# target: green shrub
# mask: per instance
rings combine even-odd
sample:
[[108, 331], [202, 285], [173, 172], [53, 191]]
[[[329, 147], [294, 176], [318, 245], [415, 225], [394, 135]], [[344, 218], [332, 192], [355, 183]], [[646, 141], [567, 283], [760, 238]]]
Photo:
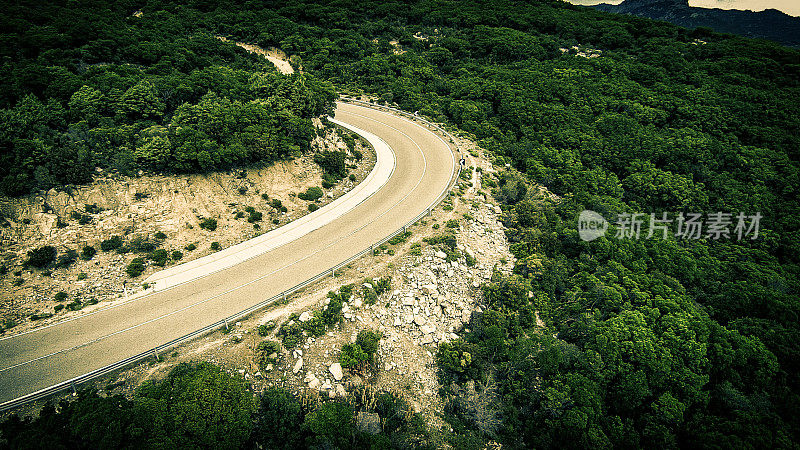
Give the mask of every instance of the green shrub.
[[279, 210], [282, 208], [282, 204], [281, 200], [277, 199], [272, 199], [270, 202], [270, 206], [275, 209]]
[[219, 244], [220, 243], [215, 241], [211, 243], [210, 248], [213, 251], [217, 251], [221, 249], [221, 245]]
[[186, 246], [185, 245], [185, 250], [190, 251], [192, 251], [196, 249], [197, 248], [196, 244], [192, 243], [191, 243]]
[[366, 364], [369, 360], [368, 356], [358, 344], [344, 344], [339, 357], [339, 361], [343, 368], [354, 368]]
[[261, 221], [263, 216], [261, 212], [255, 211], [252, 212], [251, 211], [247, 220], [250, 223], [258, 222]]
[[[283, 346], [288, 349], [293, 348], [299, 344], [303, 338], [303, 329], [301, 324], [297, 319], [297, 314], [291, 314], [288, 321], [282, 324], [277, 334], [281, 338]], [[288, 324], [294, 322], [290, 325]]]
[[346, 153], [342, 151], [330, 151], [326, 150], [326, 151], [316, 153], [313, 160], [321, 167], [324, 173], [335, 176], [340, 179], [347, 175], [345, 163], [346, 161]]
[[356, 176], [354, 174], [350, 174], [348, 178], [349, 178], [350, 181], [355, 182], [356, 180]]
[[261, 196], [262, 199], [266, 201], [267, 200], [269, 199], [269, 195], [266, 193], [262, 193]]
[[388, 242], [390, 244], [395, 245], [403, 243], [405, 243], [412, 234], [413, 233], [409, 231], [405, 231], [398, 234], [391, 238]]
[[315, 203], [310, 203], [308, 206], [308, 210], [311, 212], [313, 212], [319, 209], [319, 206]]
[[76, 220], [81, 225], [85, 225], [91, 223], [92, 219], [91, 215], [79, 213], [74, 211], [71, 214], [72, 219]]
[[31, 321], [35, 321], [52, 317], [54, 315], [51, 313], [37, 313], [29, 316], [29, 317]]
[[101, 250], [104, 252], [108, 252], [122, 247], [123, 243], [121, 236], [114, 235], [108, 239], [101, 242]]
[[84, 209], [86, 213], [91, 214], [97, 214], [101, 212], [102, 208], [99, 207], [95, 204], [85, 204], [85, 208]]
[[155, 265], [160, 267], [164, 267], [168, 261], [169, 257], [169, 253], [164, 249], [158, 249], [146, 255]]
[[378, 350], [379, 341], [382, 337], [382, 332], [365, 329], [359, 332], [357, 336], [356, 343], [371, 359]]
[[87, 274], [84, 272], [80, 272], [77, 276], [77, 280], [80, 281], [84, 280], [87, 278]]
[[263, 324], [258, 327], [258, 334], [263, 337], [263, 336], [267, 336], [275, 327], [276, 326], [274, 322], [274, 321], [271, 320]]
[[207, 219], [202, 219], [199, 223], [200, 228], [205, 229], [209, 231], [214, 231], [217, 229], [218, 223], [217, 225], [217, 220], [213, 218], [205, 218]]
[[82, 248], [81, 255], [82, 259], [87, 260], [87, 261], [92, 259], [96, 254], [96, 250], [94, 247], [90, 246], [85, 246]]
[[79, 299], [74, 299], [72, 302], [66, 305], [66, 309], [72, 311], [76, 311], [82, 309], [83, 305]]
[[52, 264], [56, 257], [57, 251], [54, 246], [45, 246], [29, 251], [28, 252], [28, 258], [24, 265], [38, 268], [43, 268]]
[[276, 218], [272, 220], [272, 223], [276, 225], [278, 225], [280, 222], [281, 221], [277, 218]]
[[160, 231], [154, 234], [154, 238], [158, 239], [159, 240], [163, 240], [167, 238], [166, 234]]
[[412, 244], [409, 253], [413, 256], [421, 256], [422, 252], [421, 251], [421, 244], [419, 242]]
[[131, 262], [126, 268], [126, 272], [130, 278], [134, 278], [140, 276], [144, 272], [145, 268], [145, 262], [144, 258], [138, 257], [140, 258], [134, 258]]
[[54, 306], [54, 312], [57, 313], [64, 309], [65, 307], [65, 305], [63, 304], [58, 304]]
[[147, 253], [152, 252], [160, 246], [160, 243], [151, 241], [146, 238], [138, 236], [130, 240], [128, 246], [128, 250], [132, 251], [136, 253]]
[[302, 192], [297, 195], [300, 199], [311, 201], [315, 201], [323, 197], [323, 190], [319, 187], [309, 187], [306, 192]]
[[454, 229], [459, 227], [459, 223], [458, 220], [454, 219], [451, 219], [447, 221], [446, 226], [448, 228], [452, 228]]
[[435, 223], [432, 225], [432, 229], [436, 230], [440, 228], [440, 225], [438, 223]]
[[58, 302], [62, 302], [66, 300], [68, 298], [68, 294], [62, 290], [54, 295], [54, 301]]
[[69, 266], [77, 260], [78, 256], [77, 250], [69, 249], [64, 253], [63, 253], [57, 258], [57, 262], [56, 264], [58, 267], [65, 268]]
[[184, 256], [182, 252], [178, 250], [174, 250], [171, 254], [171, 258], [176, 261], [181, 260], [183, 257]]

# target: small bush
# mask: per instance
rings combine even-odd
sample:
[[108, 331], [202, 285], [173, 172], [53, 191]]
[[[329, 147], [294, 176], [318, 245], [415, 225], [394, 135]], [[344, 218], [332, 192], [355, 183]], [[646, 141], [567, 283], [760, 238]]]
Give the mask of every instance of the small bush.
[[77, 280], [80, 281], [84, 280], [87, 278], [87, 274], [84, 272], [80, 272], [77, 276]]
[[346, 176], [346, 168], [345, 164], [346, 158], [346, 153], [342, 151], [326, 151], [315, 154], [314, 160], [322, 169], [324, 173], [338, 177], [339, 179]]
[[283, 214], [284, 213], [288, 212], [288, 208], [285, 206], [281, 206], [280, 210]]
[[261, 336], [267, 336], [275, 327], [276, 326], [274, 322], [270, 320], [266, 323], [259, 326], [258, 329], [258, 334]]
[[62, 290], [54, 295], [54, 301], [58, 302], [62, 302], [66, 300], [68, 298], [68, 294]]
[[436, 230], [440, 228], [440, 225], [438, 223], [435, 223], [432, 225], [432, 229]]
[[247, 220], [250, 223], [258, 222], [262, 220], [263, 215], [262, 213], [257, 211], [253, 211], [252, 213], [251, 211]]
[[160, 231], [154, 234], [154, 238], [159, 240], [163, 240], [167, 238], [166, 234]]
[[393, 237], [388, 241], [389, 244], [394, 245], [405, 243], [412, 234], [410, 231], [406, 231], [400, 233]]
[[355, 182], [356, 180], [356, 176], [354, 174], [350, 174], [348, 178], [349, 178], [350, 181]]
[[280, 222], [281, 221], [277, 218], [276, 218], [272, 220], [272, 223], [276, 225], [278, 225]]
[[145, 268], [145, 262], [144, 258], [139, 257], [132, 260], [130, 264], [126, 268], [126, 272], [130, 278], [134, 278], [140, 276], [144, 272]]
[[121, 236], [114, 235], [108, 239], [101, 242], [101, 250], [104, 252], [108, 252], [122, 247], [123, 243]]
[[81, 255], [82, 259], [87, 260], [87, 261], [92, 259], [96, 254], [97, 253], [95, 248], [91, 246], [85, 246], [82, 248]]
[[70, 303], [66, 305], [66, 309], [71, 311], [75, 311], [80, 310], [83, 306], [80, 300], [76, 299]]
[[417, 242], [417, 243], [412, 244], [409, 253], [413, 256], [421, 256], [421, 244]]
[[137, 236], [132, 239], [127, 247], [131, 251], [138, 253], [147, 253], [152, 252], [157, 249], [160, 245], [160, 243], [151, 241], [143, 237]]
[[318, 205], [314, 203], [310, 203], [308, 206], [308, 210], [311, 212], [313, 212], [319, 209], [319, 207]]
[[73, 211], [71, 214], [72, 219], [77, 220], [80, 225], [84, 225], [88, 224], [92, 221], [92, 217], [88, 214], [84, 214]]
[[261, 196], [262, 199], [266, 201], [267, 200], [269, 199], [269, 195], [266, 193], [262, 193]]
[[65, 222], [60, 218], [62, 217], [58, 217], [56, 223], [57, 228], [61, 229], [67, 227], [68, 225], [69, 224]]
[[85, 204], [85, 208], [84, 209], [86, 213], [91, 214], [97, 214], [101, 212], [102, 208], [98, 207], [97, 204]]
[[215, 241], [211, 243], [210, 248], [213, 251], [217, 251], [221, 249], [221, 245], [219, 244], [220, 243]]
[[277, 199], [272, 199], [270, 202], [270, 206], [275, 209], [280, 210], [282, 206], [282, 204], [281, 200]]
[[33, 250], [28, 251], [28, 259], [24, 265], [40, 268], [48, 267], [56, 258], [57, 250], [52, 246], [44, 246]]
[[196, 244], [192, 243], [191, 243], [186, 246], [185, 245], [185, 250], [189, 251], [193, 251], [197, 248]]
[[309, 201], [315, 201], [323, 197], [323, 190], [319, 187], [310, 187], [304, 192], [299, 193], [297, 196], [301, 199]]
[[65, 305], [63, 304], [59, 304], [54, 306], [54, 312], [57, 313], [65, 308]]
[[76, 261], [78, 257], [77, 250], [69, 249], [58, 257], [56, 265], [59, 267], [65, 268], [68, 267]]
[[180, 260], [184, 257], [183, 253], [178, 250], [174, 250], [171, 254], [171, 258], [176, 261]]
[[158, 249], [153, 251], [146, 256], [150, 259], [156, 266], [163, 267], [165, 266], [169, 258], [169, 254], [166, 250], [162, 249]]
[[459, 227], [459, 223], [458, 220], [454, 219], [451, 219], [447, 221], [446, 226], [448, 228], [452, 228], [454, 229]]
[[205, 229], [209, 231], [214, 231], [217, 229], [218, 223], [217, 225], [217, 220], [213, 218], [208, 218], [201, 220], [199, 223], [200, 228]]

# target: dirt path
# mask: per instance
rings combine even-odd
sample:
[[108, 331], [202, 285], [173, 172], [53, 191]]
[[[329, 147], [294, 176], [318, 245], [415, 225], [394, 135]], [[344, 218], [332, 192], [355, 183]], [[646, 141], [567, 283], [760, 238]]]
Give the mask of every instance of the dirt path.
[[[279, 49], [272, 47], [265, 50], [257, 45], [240, 42], [235, 42], [236, 45], [252, 53], [260, 55], [264, 57], [275, 65], [279, 72], [283, 74], [291, 74], [296, 72], [289, 62], [287, 55]], [[224, 42], [231, 42], [226, 38], [221, 36], [217, 36], [218, 39]]]

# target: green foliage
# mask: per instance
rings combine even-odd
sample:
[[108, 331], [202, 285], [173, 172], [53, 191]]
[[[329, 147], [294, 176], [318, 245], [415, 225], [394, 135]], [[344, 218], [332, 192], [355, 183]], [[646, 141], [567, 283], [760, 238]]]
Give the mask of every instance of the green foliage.
[[318, 205], [314, 203], [310, 203], [308, 206], [308, 208], [309, 212], [313, 212], [319, 209], [319, 207]]
[[378, 348], [378, 344], [382, 336], [380, 332], [364, 329], [359, 332], [355, 343], [343, 345], [339, 358], [340, 363], [344, 368], [359, 369], [364, 368], [367, 364], [372, 363], [374, 359], [374, 355]]
[[411, 237], [412, 233], [412, 232], [408, 231], [404, 231], [396, 235], [389, 240], [388, 243], [392, 245], [397, 245], [403, 243], [404, 243]]
[[72, 264], [78, 259], [78, 255], [77, 251], [72, 249], [68, 249], [67, 251], [61, 254], [57, 257], [56, 264], [57, 267], [64, 268], [68, 267]]
[[275, 209], [277, 210], [281, 210], [282, 206], [283, 208], [281, 200], [277, 199], [272, 199], [270, 202], [270, 206]]
[[49, 246], [44, 246], [28, 251], [28, 258], [25, 262], [26, 266], [34, 267], [39, 269], [47, 267], [55, 261], [57, 253], [55, 247], [47, 245]]
[[316, 153], [314, 156], [314, 160], [322, 169], [325, 174], [335, 177], [337, 180], [347, 176], [346, 161], [346, 153], [342, 151], [333, 151], [327, 150], [325, 151]]
[[270, 388], [262, 394], [260, 401], [260, 407], [257, 415], [251, 440], [257, 443], [264, 448], [275, 449], [297, 449], [306, 448], [303, 444], [307, 431], [302, 425], [304, 420], [302, 408], [300, 402], [284, 389], [280, 388]]
[[249, 223], [260, 222], [262, 219], [263, 215], [261, 212], [255, 211], [251, 211], [248, 216], [247, 220]]
[[61, 302], [65, 301], [68, 297], [68, 295], [67, 293], [63, 291], [59, 291], [59, 292], [55, 294], [53, 299], [57, 302]]
[[88, 245], [83, 247], [81, 251], [81, 255], [82, 259], [87, 260], [87, 261], [92, 259], [96, 254], [96, 249], [92, 246], [88, 246]]
[[309, 201], [315, 201], [323, 197], [324, 194], [321, 188], [317, 187], [310, 187], [304, 192], [302, 192], [297, 195], [298, 198]]
[[122, 237], [115, 235], [108, 239], [101, 241], [101, 249], [103, 252], [107, 252], [121, 248], [123, 244]]
[[191, 243], [185, 246], [185, 250], [190, 251], [194, 251], [197, 247], [195, 243]]
[[126, 272], [130, 278], [134, 278], [140, 276], [144, 272], [145, 268], [145, 262], [144, 258], [139, 257], [133, 259], [126, 268]]
[[201, 229], [204, 229], [210, 231], [215, 231], [217, 228], [217, 220], [214, 218], [205, 218], [201, 220], [200, 219], [199, 225]]
[[323, 404], [316, 410], [308, 415], [306, 419], [306, 423], [308, 427], [314, 435], [313, 442], [315, 447], [324, 448], [349, 448], [352, 441], [354, 432], [353, 417], [354, 412], [349, 404], [338, 402], [329, 402]]
[[159, 240], [163, 240], [167, 238], [166, 234], [160, 231], [154, 234], [154, 238]]
[[258, 326], [258, 332], [259, 336], [267, 336], [275, 327], [276, 326], [274, 322], [270, 320], [266, 323]]
[[219, 251], [221, 248], [221, 246], [219, 242], [215, 241], [210, 244], [210, 249], [213, 251]]
[[152, 261], [156, 266], [163, 267], [165, 266], [169, 259], [169, 253], [164, 249], [157, 249], [147, 255], [147, 258]]
[[177, 261], [181, 260], [183, 257], [184, 256], [182, 252], [178, 250], [173, 250], [170, 255], [172, 259], [172, 260]]
[[459, 227], [459, 223], [457, 219], [451, 219], [446, 222], [446, 227], [449, 228], [457, 229]]

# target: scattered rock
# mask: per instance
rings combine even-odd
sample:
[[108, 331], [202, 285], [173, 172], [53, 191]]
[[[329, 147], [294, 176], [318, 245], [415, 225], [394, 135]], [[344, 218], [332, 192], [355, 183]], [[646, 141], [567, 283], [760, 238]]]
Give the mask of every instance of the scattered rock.
[[336, 381], [340, 381], [342, 379], [343, 375], [342, 367], [341, 367], [340, 363], [337, 362], [332, 364], [329, 368], [330, 373], [331, 373]]
[[302, 357], [299, 357], [295, 364], [294, 365], [292, 371], [295, 374], [299, 372], [302, 368], [304, 363]]

